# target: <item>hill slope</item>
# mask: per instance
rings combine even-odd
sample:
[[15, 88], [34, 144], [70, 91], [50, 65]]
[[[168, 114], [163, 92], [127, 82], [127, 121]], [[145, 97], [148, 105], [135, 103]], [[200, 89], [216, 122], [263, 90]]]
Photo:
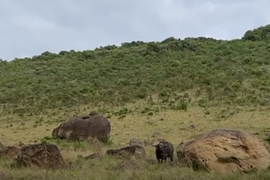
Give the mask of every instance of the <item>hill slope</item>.
[[[201, 37], [197, 38], [187, 38], [183, 40], [168, 38], [161, 42], [139, 42], [123, 43], [121, 47], [113, 46], [101, 47], [91, 51], [76, 52], [72, 50], [69, 52], [63, 51], [58, 54], [46, 52], [32, 58], [16, 59], [11, 62], [0, 61], [0, 102], [5, 109], [14, 109], [18, 108], [28, 111], [32, 109], [40, 110], [48, 108], [68, 107], [80, 104], [89, 104], [96, 105], [102, 103], [116, 105], [135, 101], [139, 99], [146, 99], [160, 103], [171, 105], [189, 103], [182, 95], [191, 98], [191, 102], [202, 106], [224, 103], [234, 103], [238, 105], [269, 105], [270, 91], [269, 85], [270, 81], [270, 45], [266, 35], [259, 35], [259, 33], [267, 33], [270, 25], [252, 31], [248, 31], [241, 40], [224, 41]], [[249, 38], [254, 31], [259, 38], [255, 40]]]
[[[131, 161], [117, 158], [101, 158], [84, 161], [82, 157], [95, 153], [105, 154], [106, 150], [127, 146], [131, 138], [135, 138], [152, 141], [153, 132], [159, 132], [175, 146], [175, 152], [180, 142], [185, 142], [213, 129], [240, 129], [255, 134], [261, 138], [265, 138], [270, 126], [269, 118], [270, 114], [269, 108], [259, 107], [236, 107], [234, 106], [269, 105], [269, 63], [270, 47], [267, 33], [268, 25], [245, 33], [242, 39], [230, 41], [220, 41], [208, 38], [187, 38], [183, 40], [169, 38], [161, 42], [149, 43], [139, 42], [123, 43], [122, 47], [109, 46], [90, 51], [77, 52], [73, 51], [56, 54], [47, 52], [29, 59], [17, 59], [11, 62], [0, 61], [0, 142], [7, 146], [38, 143], [52, 143], [57, 145], [70, 168], [65, 168], [60, 171], [40, 170], [33, 168], [17, 168], [12, 160], [4, 159], [0, 161], [0, 177], [7, 179], [75, 179], [114, 179], [185, 179], [189, 180], [214, 179], [220, 180], [229, 179], [269, 179], [270, 171], [260, 171], [252, 174], [248, 173], [225, 174], [204, 172], [196, 172], [177, 163], [177, 157], [175, 163], [162, 166], [151, 162], [141, 170], [136, 168]], [[60, 140], [52, 138], [52, 131], [61, 123], [76, 115], [85, 115], [94, 109], [100, 110], [102, 114], [109, 118], [112, 126], [111, 137], [108, 144]], [[150, 146], [145, 148], [147, 159], [155, 160], [155, 148]], [[126, 104], [120, 107], [94, 107], [101, 104], [114, 106]], [[129, 106], [128, 102], [136, 102], [150, 103], [148, 104], [133, 104]], [[118, 164], [126, 166], [129, 170], [121, 169]], [[175, 111], [170, 109], [187, 109], [187, 111]], [[197, 106], [207, 106], [211, 108], [202, 108]]]

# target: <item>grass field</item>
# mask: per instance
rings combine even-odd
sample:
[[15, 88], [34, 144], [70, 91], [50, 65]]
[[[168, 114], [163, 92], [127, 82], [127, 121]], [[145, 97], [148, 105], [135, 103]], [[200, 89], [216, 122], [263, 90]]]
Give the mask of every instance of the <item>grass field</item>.
[[[135, 179], [164, 179], [168, 178], [173, 179], [199, 179], [203, 178], [214, 179], [238, 179], [242, 178], [247, 179], [266, 179], [270, 177], [270, 172], [261, 172], [257, 174], [246, 174], [228, 175], [211, 174], [200, 172], [193, 172], [193, 170], [175, 165], [161, 165], [153, 164], [147, 165], [147, 169], [139, 170], [124, 170], [120, 168], [116, 171], [112, 170], [107, 169], [116, 166], [124, 160], [110, 158], [106, 158], [101, 160], [83, 160], [78, 157], [82, 156], [86, 156], [98, 151], [104, 154], [108, 148], [122, 147], [128, 145], [130, 139], [133, 138], [151, 139], [152, 133], [156, 131], [161, 132], [167, 139], [173, 143], [175, 147], [182, 141], [186, 141], [200, 134], [216, 128], [227, 128], [242, 129], [252, 133], [258, 133], [260, 138], [266, 138], [264, 130], [270, 126], [269, 120], [270, 114], [269, 109], [265, 108], [258, 109], [252, 108], [239, 108], [236, 112], [225, 119], [221, 114], [225, 109], [215, 108], [204, 109], [200, 107], [190, 107], [187, 111], [171, 110], [167, 110], [144, 115], [138, 112], [128, 113], [124, 118], [120, 116], [111, 116], [112, 130], [112, 144], [106, 145], [99, 147], [86, 143], [82, 143], [50, 140], [52, 129], [56, 127], [59, 123], [74, 115], [73, 112], [78, 111], [82, 114], [88, 114], [86, 106], [79, 109], [68, 109], [56, 113], [51, 111], [47, 114], [36, 116], [27, 117], [13, 116], [1, 117], [1, 141], [7, 145], [11, 145], [23, 143], [26, 144], [45, 141], [55, 143], [60, 147], [62, 155], [66, 161], [76, 162], [76, 167], [72, 171], [68, 170], [50, 171], [31, 169], [14, 169], [10, 160], [1, 162], [2, 167], [0, 172], [3, 172], [7, 178], [12, 176], [16, 179], [55, 179], [59, 178], [72, 179], [82, 179], [86, 178], [97, 179], [128, 179], [133, 177]], [[147, 147], [147, 157], [155, 159], [153, 147]], [[136, 105], [136, 110], [145, 109], [143, 105]], [[111, 111], [119, 112], [119, 108]], [[193, 123], [195, 129], [190, 127]], [[132, 108], [132, 106], [127, 107]]]
[[[270, 25], [246, 32], [243, 38], [230, 41], [215, 40], [210, 38], [187, 38], [183, 40], [169, 38], [161, 42], [139, 42], [123, 43], [121, 47], [112, 46], [100, 47], [93, 51], [71, 52], [62, 51], [58, 54], [46, 52], [32, 58], [16, 59], [12, 62], [0, 61], [0, 141], [5, 145], [12, 145], [46, 142], [57, 143], [65, 160], [76, 165], [70, 169], [57, 170], [23, 169], [14, 168], [12, 160], [0, 159], [0, 179], [17, 179], [24, 180], [29, 179], [50, 180], [63, 179], [70, 180], [91, 179], [102, 180], [109, 179], [116, 180], [181, 179], [186, 180], [215, 179], [219, 180], [226, 179], [234, 180], [239, 179], [270, 179], [270, 171], [259, 172], [252, 174], [219, 174], [194, 171], [185, 167], [181, 167], [177, 162], [164, 165], [139, 163], [134, 165], [129, 161], [131, 169], [127, 170], [119, 168], [114, 170], [123, 160], [108, 157], [100, 160], [85, 160], [79, 157], [89, 155], [97, 151], [105, 153], [106, 149], [126, 146], [131, 138], [151, 139], [152, 134], [157, 131], [161, 133], [176, 147], [182, 141], [186, 141], [193, 138], [202, 133], [218, 128], [228, 128], [239, 129], [254, 133], [261, 138], [266, 138], [267, 131], [270, 126], [269, 120], [270, 116], [269, 106], [270, 102], [270, 62], [270, 48], [267, 34], [270, 30]], [[62, 122], [75, 115], [85, 115], [92, 111], [97, 111], [110, 119], [112, 127], [111, 137], [112, 144], [98, 146], [84, 142], [70, 142], [51, 139], [52, 130]], [[147, 158], [154, 158], [154, 147], [147, 147]], [[136, 169], [137, 166], [143, 169]]]

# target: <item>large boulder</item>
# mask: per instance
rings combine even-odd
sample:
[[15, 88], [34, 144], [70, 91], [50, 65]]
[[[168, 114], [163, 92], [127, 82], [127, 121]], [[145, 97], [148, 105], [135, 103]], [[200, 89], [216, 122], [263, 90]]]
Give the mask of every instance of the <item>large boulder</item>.
[[238, 171], [245, 172], [249, 172], [260, 169], [267, 169], [270, 164], [270, 155], [268, 151], [262, 142], [255, 136], [249, 133], [237, 130], [220, 129], [211, 131], [185, 143], [181, 143], [177, 148], [177, 152], [178, 160], [183, 164], [193, 167], [194, 170], [203, 170], [221, 172], [234, 172]]
[[145, 147], [143, 147], [139, 145], [131, 145], [133, 146], [128, 146], [118, 149], [110, 149], [106, 151], [106, 154], [112, 156], [117, 156], [122, 157], [126, 159], [133, 159], [140, 160], [144, 160], [146, 156], [146, 152], [144, 148]]
[[97, 114], [93, 115], [91, 114], [87, 116], [75, 117], [74, 117], [68, 120], [68, 121], [61, 124], [56, 128], [53, 131], [52, 135], [59, 138], [63, 139], [74, 140], [83, 140], [95, 138], [102, 142], [105, 142], [110, 137], [111, 127], [110, 123], [108, 119], [101, 115]]
[[65, 164], [62, 156], [57, 146], [53, 144], [32, 144], [34, 145], [29, 145], [23, 146], [17, 156], [16, 161], [19, 166], [30, 167], [37, 166], [35, 167], [46, 168], [50, 168], [54, 169], [64, 167]]

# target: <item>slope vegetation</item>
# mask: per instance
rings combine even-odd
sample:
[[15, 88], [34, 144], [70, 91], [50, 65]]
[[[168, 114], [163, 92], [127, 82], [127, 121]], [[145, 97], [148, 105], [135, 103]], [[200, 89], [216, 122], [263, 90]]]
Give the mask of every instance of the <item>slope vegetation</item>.
[[[140, 180], [157, 179], [180, 179], [193, 180], [210, 179], [223, 180], [227, 179], [234, 180], [242, 179], [251, 180], [258, 179], [265, 180], [270, 178], [270, 170], [249, 174], [229, 174], [223, 175], [216, 173], [195, 172], [188, 168], [178, 166], [178, 163], [165, 165], [152, 164], [140, 170], [127, 170], [119, 168], [119, 163], [129, 166], [128, 162], [120, 159], [108, 158], [85, 161], [81, 156], [87, 156], [95, 152], [104, 154], [107, 149], [125, 147], [131, 138], [150, 139], [154, 132], [159, 132], [176, 147], [180, 142], [188, 140], [208, 131], [219, 128], [241, 129], [256, 134], [263, 139], [268, 131], [270, 112], [268, 107], [270, 103], [270, 60], [269, 25], [246, 31], [242, 38], [229, 41], [224, 41], [201, 37], [195, 38], [177, 39], [170, 37], [161, 42], [136, 42], [124, 43], [119, 47], [113, 45], [80, 52], [70, 51], [63, 51], [58, 54], [46, 52], [32, 58], [16, 59], [10, 62], [0, 61], [0, 142], [6, 146], [39, 143], [54, 143], [60, 148], [64, 158], [73, 167], [59, 171], [41, 170], [34, 168], [15, 168], [13, 161], [6, 159], [0, 161], [0, 179], [52, 179], [109, 179], [116, 180], [136, 179]], [[107, 144], [102, 145], [77, 141], [73, 142], [52, 138], [52, 131], [61, 123], [76, 115], [85, 115], [93, 110], [98, 110], [110, 119], [112, 126], [111, 137]], [[146, 156], [155, 161], [155, 152], [154, 147], [146, 147]]]
[[182, 40], [171, 37], [161, 42], [138, 42], [124, 43], [119, 47], [113, 45], [79, 52], [73, 51], [62, 51], [58, 54], [46, 52], [32, 58], [16, 59], [10, 62], [0, 61], [0, 102], [4, 110], [15, 112], [39, 111], [49, 108], [55, 108], [70, 107], [78, 105], [90, 104], [94, 106], [101, 105], [121, 105], [139, 100], [147, 100], [147, 102], [166, 105], [173, 108], [184, 108], [191, 103], [203, 106], [213, 106], [217, 104], [256, 105], [270, 105], [270, 84], [270, 47], [268, 35], [270, 25], [247, 31], [241, 39], [227, 41], [201, 37], [195, 38], [186, 38]]

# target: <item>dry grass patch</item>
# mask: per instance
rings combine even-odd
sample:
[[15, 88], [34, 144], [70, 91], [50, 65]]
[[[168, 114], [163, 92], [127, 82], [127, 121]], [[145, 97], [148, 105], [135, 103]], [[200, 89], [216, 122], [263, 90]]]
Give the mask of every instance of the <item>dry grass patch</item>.
[[[121, 146], [126, 145], [132, 137], [147, 139], [152, 137], [153, 132], [157, 131], [165, 135], [166, 138], [175, 144], [177, 144], [182, 141], [187, 140], [204, 132], [217, 128], [233, 128], [246, 130], [250, 132], [256, 132], [264, 135], [262, 132], [265, 128], [270, 127], [269, 116], [270, 118], [270, 112], [266, 109], [240, 109], [233, 113], [228, 117], [222, 117], [221, 113], [225, 114], [233, 109], [219, 108], [205, 109], [198, 107], [193, 107], [185, 111], [179, 111], [169, 110], [157, 112], [150, 112], [150, 115], [136, 112], [125, 114], [125, 117], [121, 118], [113, 115], [109, 118], [111, 122], [112, 128], [111, 136], [114, 144]], [[74, 115], [73, 111], [64, 110], [57, 113], [53, 112], [54, 115], [47, 115], [27, 116], [21, 117], [17, 116], [9, 117], [1, 117], [0, 134], [2, 143], [6, 145], [10, 145], [21, 142], [26, 144], [36, 142], [45, 137], [46, 136], [51, 136], [52, 131], [59, 123], [69, 119], [70, 117]], [[85, 114], [89, 113], [89, 109], [81, 108], [86, 110], [78, 110], [81, 114]]]
[[[104, 179], [143, 179], [179, 179], [194, 180], [203, 178], [208, 179], [266, 179], [270, 177], [270, 172], [259, 173], [250, 175], [233, 175], [221, 176], [217, 174], [211, 174], [200, 172], [195, 173], [190, 169], [168, 164], [160, 166], [156, 164], [152, 164], [145, 168], [134, 171], [128, 170], [113, 170], [109, 168], [113, 166], [116, 167], [121, 163], [125, 163], [121, 160], [112, 158], [107, 158], [100, 160], [83, 160], [80, 156], [86, 156], [98, 151], [104, 154], [108, 148], [122, 147], [128, 145], [130, 139], [134, 137], [145, 139], [151, 138], [152, 134], [156, 131], [161, 132], [170, 141], [176, 146], [182, 141], [185, 141], [198, 135], [216, 128], [230, 128], [246, 130], [250, 132], [259, 133], [260, 138], [265, 137], [264, 129], [270, 126], [269, 118], [270, 112], [266, 109], [239, 109], [225, 107], [212, 109], [206, 109], [198, 107], [191, 107], [186, 111], [176, 111], [170, 110], [155, 112], [145, 113], [140, 109], [134, 112], [126, 113], [124, 117], [118, 118], [122, 115], [112, 115], [111, 111], [119, 112], [119, 109], [110, 110], [110, 118], [112, 126], [112, 144], [97, 147], [92, 144], [83, 142], [71, 142], [56, 140], [47, 140], [43, 137], [50, 137], [53, 129], [62, 121], [64, 121], [74, 115], [74, 111], [66, 110], [48, 112], [47, 114], [33, 116], [11, 116], [1, 117], [0, 131], [1, 141], [6, 145], [13, 145], [21, 142], [25, 144], [43, 141], [50, 141], [57, 144], [60, 148], [62, 155], [66, 161], [76, 162], [76, 166], [72, 170], [47, 171], [43, 170], [21, 169], [13, 169], [11, 161], [1, 161], [0, 177], [3, 173], [5, 178], [36, 179]], [[146, 147], [147, 158], [154, 158], [154, 147]], [[90, 112], [87, 108], [82, 107], [77, 109], [78, 114], [85, 114]], [[226, 115], [222, 117], [222, 113]], [[233, 112], [228, 115], [228, 112]]]

